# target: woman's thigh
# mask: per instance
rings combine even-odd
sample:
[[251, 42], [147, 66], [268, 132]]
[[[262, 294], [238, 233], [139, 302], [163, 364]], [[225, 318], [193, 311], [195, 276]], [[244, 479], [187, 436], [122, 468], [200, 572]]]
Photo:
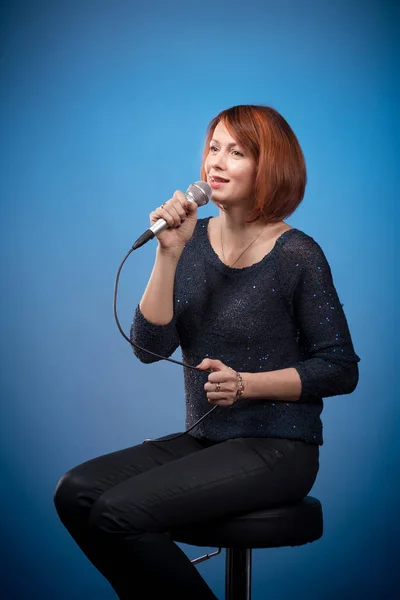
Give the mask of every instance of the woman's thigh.
[[145, 472], [203, 449], [207, 444], [187, 435], [183, 435], [171, 440], [178, 434], [171, 434], [148, 443], [142, 443], [120, 450], [93, 458], [71, 469], [60, 479], [55, 492], [55, 506], [61, 510], [65, 507], [68, 511], [74, 506], [78, 508], [90, 509], [96, 500], [107, 490], [128, 480], [132, 483], [135, 477]]
[[[220, 443], [177, 457], [175, 451], [173, 459], [136, 474], [102, 494], [92, 512], [93, 524], [105, 531], [151, 531], [155, 532], [166, 531], [215, 518], [225, 517], [260, 508], [297, 500], [305, 496], [311, 489], [318, 471], [318, 446], [296, 441], [266, 438], [239, 438]], [[143, 450], [143, 461], [149, 460], [147, 454], [169, 453], [178, 440], [163, 442], [148, 442]]]

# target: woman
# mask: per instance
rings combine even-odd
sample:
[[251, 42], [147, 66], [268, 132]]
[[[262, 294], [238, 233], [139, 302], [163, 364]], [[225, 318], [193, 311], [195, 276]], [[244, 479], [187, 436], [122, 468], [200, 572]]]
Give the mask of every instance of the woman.
[[[212, 198], [221, 211], [218, 217], [197, 219], [197, 206], [180, 191], [150, 215], [151, 224], [163, 217], [170, 227], [159, 234], [154, 267], [131, 327], [131, 342], [167, 357], [180, 345], [185, 364], [196, 368], [185, 367], [186, 431], [93, 459], [69, 471], [58, 484], [54, 501], [61, 520], [82, 550], [111, 584], [120, 599], [136, 598], [142, 586], [148, 598], [171, 597], [211, 600], [216, 596], [168, 533], [188, 525], [300, 499], [310, 492], [319, 468], [319, 446], [323, 443], [321, 415], [324, 397], [351, 393], [358, 383], [358, 357], [355, 353], [346, 321], [323, 250], [312, 238], [283, 221], [301, 204], [306, 184], [306, 169], [303, 154], [293, 131], [283, 117], [271, 107], [236, 106], [222, 112], [209, 124], [201, 175], [212, 187]], [[136, 355], [142, 362], [154, 362], [155, 356], [133, 346]], [[213, 405], [217, 408], [203, 418]]]

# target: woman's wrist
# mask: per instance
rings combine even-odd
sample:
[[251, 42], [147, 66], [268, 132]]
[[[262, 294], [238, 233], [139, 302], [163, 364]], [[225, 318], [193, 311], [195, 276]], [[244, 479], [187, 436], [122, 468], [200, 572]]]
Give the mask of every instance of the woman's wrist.
[[244, 378], [242, 373], [236, 372], [237, 382], [237, 389], [235, 398], [234, 402], [238, 401], [240, 398], [244, 397], [245, 393], [245, 383]]
[[170, 261], [174, 262], [178, 262], [183, 251], [185, 246], [176, 246], [169, 248], [163, 248], [160, 246], [158, 246], [156, 251], [157, 257]]

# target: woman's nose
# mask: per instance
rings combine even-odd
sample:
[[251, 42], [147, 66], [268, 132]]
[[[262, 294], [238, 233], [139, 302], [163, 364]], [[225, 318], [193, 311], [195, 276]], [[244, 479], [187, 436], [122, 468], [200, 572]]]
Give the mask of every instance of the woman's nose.
[[218, 153], [212, 156], [210, 161], [211, 167], [216, 169], [220, 169], [222, 170], [226, 168], [226, 158], [223, 153], [224, 152], [218, 152]]

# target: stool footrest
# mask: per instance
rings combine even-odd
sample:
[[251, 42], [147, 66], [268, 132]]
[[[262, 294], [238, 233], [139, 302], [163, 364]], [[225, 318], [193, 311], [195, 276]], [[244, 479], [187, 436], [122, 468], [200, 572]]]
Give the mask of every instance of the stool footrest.
[[195, 559], [191, 560], [192, 564], [196, 565], [215, 556], [220, 554], [222, 550], [222, 548], [219, 548], [218, 550], [211, 553], [206, 554], [199, 557]]

